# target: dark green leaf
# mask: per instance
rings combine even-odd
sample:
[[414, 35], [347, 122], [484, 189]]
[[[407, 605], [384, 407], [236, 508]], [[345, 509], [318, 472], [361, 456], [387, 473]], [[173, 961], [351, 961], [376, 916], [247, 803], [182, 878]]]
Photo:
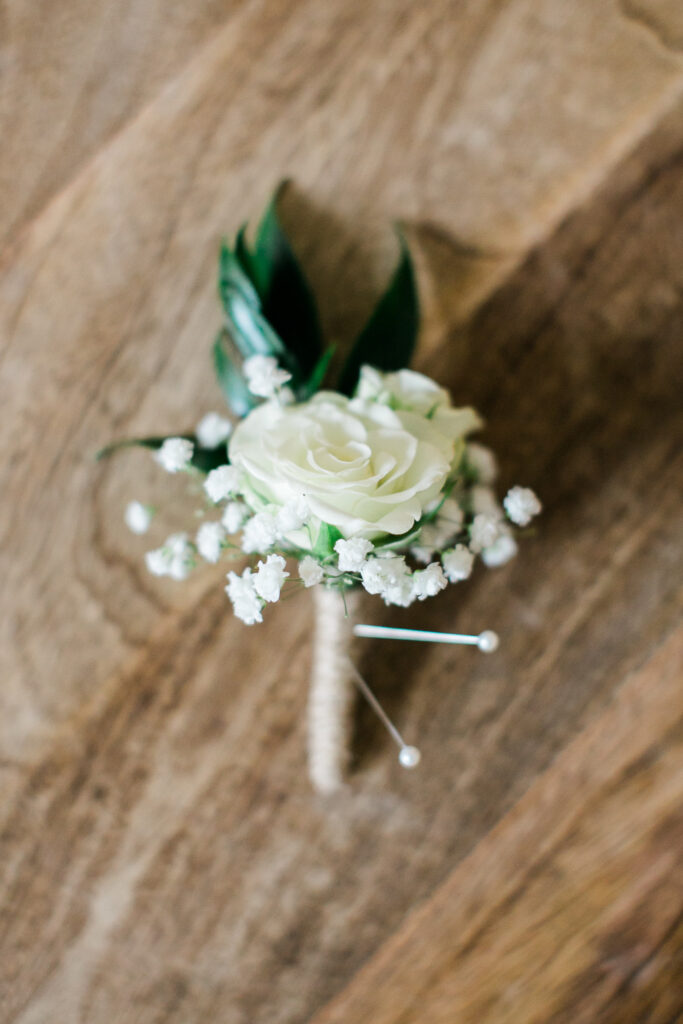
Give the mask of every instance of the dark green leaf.
[[323, 340], [314, 296], [278, 218], [278, 202], [287, 183], [283, 181], [278, 187], [261, 221], [256, 235], [254, 251], [250, 262], [254, 281], [262, 300], [264, 315], [297, 361], [304, 377], [311, 374], [323, 349]]
[[419, 537], [422, 526], [426, 520], [422, 519], [418, 524], [413, 526], [410, 530], [403, 534], [398, 536], [387, 535], [374, 541], [375, 549], [388, 550], [401, 550]]
[[244, 300], [255, 309], [259, 310], [261, 305], [259, 296], [254, 285], [243, 268], [240, 261], [224, 239], [221, 245], [219, 260], [219, 294], [226, 313], [229, 312], [229, 302], [234, 292], [241, 295]]
[[276, 357], [280, 363], [291, 368], [292, 362], [288, 357], [281, 340], [264, 317], [240, 293], [232, 292], [226, 302], [226, 329], [245, 360], [256, 354]]
[[256, 286], [255, 270], [254, 269], [253, 256], [248, 247], [246, 239], [246, 229], [247, 225], [245, 224], [239, 230], [236, 236], [234, 250], [234, 255], [243, 271], [254, 285]]
[[335, 346], [330, 346], [320, 357], [313, 370], [303, 389], [303, 393], [301, 397], [308, 398], [314, 394], [320, 389], [335, 351]]
[[226, 329], [244, 360], [256, 354], [274, 356], [296, 376], [298, 369], [279, 337], [262, 313], [259, 295], [251, 281], [246, 275], [234, 253], [223, 242], [219, 262], [219, 291], [226, 318]]
[[[151, 436], [143, 438], [128, 439], [112, 443], [99, 450], [95, 456], [96, 461], [100, 461], [106, 458], [120, 450], [131, 447], [142, 447], [154, 450], [159, 449], [167, 437], [163, 436]], [[191, 439], [190, 435], [181, 434], [179, 435], [167, 435], [170, 436], [176, 436]]]
[[240, 417], [245, 416], [257, 402], [249, 390], [242, 374], [230, 357], [225, 346], [225, 331], [221, 329], [214, 343], [213, 350], [213, 360], [216, 377], [222, 392], [227, 402], [235, 414]]
[[207, 473], [212, 469], [228, 463], [228, 458], [226, 445], [222, 444], [213, 449], [204, 448], [199, 446], [194, 434], [175, 434], [164, 436], [154, 436], [142, 438], [128, 439], [110, 444], [96, 453], [96, 460], [100, 461], [121, 450], [134, 447], [142, 447], [152, 450], [158, 450], [169, 437], [180, 437], [192, 441], [195, 447], [191, 461], [192, 465], [203, 473]]
[[330, 556], [334, 551], [334, 546], [337, 541], [342, 538], [341, 532], [335, 527], [329, 524], [322, 522], [320, 527], [313, 551], [314, 556], [320, 560]]
[[228, 464], [229, 460], [227, 450], [227, 445], [223, 442], [216, 447], [211, 449], [199, 447], [195, 439], [195, 448], [191, 462], [194, 467], [207, 475], [213, 469]]
[[401, 251], [399, 262], [388, 287], [356, 341], [341, 374], [339, 390], [347, 395], [351, 395], [357, 383], [361, 366], [366, 363], [382, 371], [392, 371], [408, 367], [416, 344], [419, 326], [419, 305], [415, 275], [411, 257], [405, 240], [399, 231]]

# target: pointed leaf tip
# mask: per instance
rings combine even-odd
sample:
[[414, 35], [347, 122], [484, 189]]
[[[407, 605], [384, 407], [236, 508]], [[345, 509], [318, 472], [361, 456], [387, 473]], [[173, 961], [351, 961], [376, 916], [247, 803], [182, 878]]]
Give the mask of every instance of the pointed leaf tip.
[[408, 367], [416, 345], [419, 329], [419, 302], [416, 278], [411, 255], [400, 225], [395, 225], [400, 245], [400, 256], [391, 280], [353, 346], [342, 372], [338, 390], [348, 395], [352, 394], [356, 386], [362, 364], [369, 364], [383, 371], [393, 371]]
[[277, 187], [258, 227], [252, 261], [254, 280], [262, 300], [264, 316], [271, 324], [299, 365], [303, 379], [311, 374], [323, 350], [323, 338], [314, 296], [280, 221], [278, 210], [279, 201], [290, 180], [285, 178]]

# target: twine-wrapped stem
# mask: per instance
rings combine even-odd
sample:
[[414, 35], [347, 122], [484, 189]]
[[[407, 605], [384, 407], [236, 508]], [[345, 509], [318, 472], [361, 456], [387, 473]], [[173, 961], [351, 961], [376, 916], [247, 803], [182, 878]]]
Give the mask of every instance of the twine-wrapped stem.
[[344, 599], [339, 591], [318, 586], [313, 591], [315, 606], [315, 624], [313, 637], [312, 668], [308, 708], [308, 735], [309, 773], [313, 785], [320, 793], [331, 793], [342, 785], [347, 771], [350, 752], [351, 721], [355, 695], [355, 685], [349, 665], [349, 657], [352, 641], [353, 617], [358, 595], [353, 590], [345, 593], [347, 616], [345, 610]]

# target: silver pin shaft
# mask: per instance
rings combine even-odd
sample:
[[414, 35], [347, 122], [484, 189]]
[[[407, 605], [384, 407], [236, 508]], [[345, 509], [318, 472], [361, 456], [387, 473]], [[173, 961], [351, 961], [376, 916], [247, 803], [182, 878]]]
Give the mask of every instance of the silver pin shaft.
[[400, 749], [398, 757], [400, 764], [405, 768], [410, 769], [416, 767], [422, 758], [419, 749], [406, 743], [398, 730], [386, 713], [370, 688], [354, 664], [349, 660], [349, 664], [358, 688], [380, 719]]

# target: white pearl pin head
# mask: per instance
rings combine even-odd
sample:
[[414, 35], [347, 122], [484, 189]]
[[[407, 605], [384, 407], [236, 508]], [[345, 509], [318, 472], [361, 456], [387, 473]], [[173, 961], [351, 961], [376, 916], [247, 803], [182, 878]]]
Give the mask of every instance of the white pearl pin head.
[[499, 637], [493, 630], [487, 630], [478, 635], [477, 644], [479, 650], [485, 653], [491, 653], [497, 650], [499, 643]]
[[358, 637], [445, 643], [476, 646], [482, 651], [488, 653], [495, 651], [499, 645], [498, 635], [493, 630], [486, 630], [479, 634], [462, 634], [410, 629], [366, 624], [356, 624], [353, 628], [353, 634]]
[[[492, 630], [486, 630], [478, 634], [461, 634], [378, 626], [366, 624], [356, 624], [353, 628], [354, 635], [360, 637], [373, 637], [389, 639], [427, 641], [470, 645], [475, 646], [484, 653], [493, 653], [499, 646], [499, 636]], [[389, 718], [370, 688], [354, 665], [350, 663], [351, 671], [358, 687], [384, 724], [390, 734], [399, 747], [398, 760], [402, 767], [409, 769], [415, 768], [421, 762], [421, 753], [417, 747], [406, 744], [397, 728]]]
[[403, 746], [399, 752], [398, 758], [401, 765], [405, 768], [410, 769], [416, 767], [419, 763], [421, 759], [421, 754], [418, 748], [411, 746]]

